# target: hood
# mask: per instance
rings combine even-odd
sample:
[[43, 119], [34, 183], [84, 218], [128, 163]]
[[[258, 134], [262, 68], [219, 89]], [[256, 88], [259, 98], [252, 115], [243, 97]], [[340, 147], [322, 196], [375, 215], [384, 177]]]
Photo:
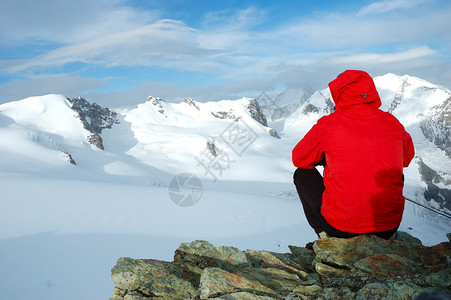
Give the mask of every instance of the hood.
[[336, 79], [330, 82], [329, 86], [336, 109], [362, 104], [368, 104], [374, 108], [379, 108], [381, 105], [381, 101], [372, 78], [371, 78], [369, 74], [363, 71], [353, 70], [347, 70], [339, 75]]

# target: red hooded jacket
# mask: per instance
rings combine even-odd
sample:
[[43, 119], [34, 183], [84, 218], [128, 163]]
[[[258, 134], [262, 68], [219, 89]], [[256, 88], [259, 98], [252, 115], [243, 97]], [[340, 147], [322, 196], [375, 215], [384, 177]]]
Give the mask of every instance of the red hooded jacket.
[[295, 147], [292, 152], [293, 163], [297, 168], [312, 169], [324, 158], [326, 162], [323, 175], [325, 188], [321, 210], [322, 214], [329, 224], [338, 230], [354, 233], [362, 233], [379, 232], [393, 229], [400, 224], [404, 208], [403, 185], [403, 167], [407, 167], [414, 156], [414, 149], [411, 137], [405, 130], [402, 124], [392, 115], [379, 109], [381, 101], [372, 79], [366, 72], [347, 70], [328, 84], [336, 107], [336, 111], [321, 118]]

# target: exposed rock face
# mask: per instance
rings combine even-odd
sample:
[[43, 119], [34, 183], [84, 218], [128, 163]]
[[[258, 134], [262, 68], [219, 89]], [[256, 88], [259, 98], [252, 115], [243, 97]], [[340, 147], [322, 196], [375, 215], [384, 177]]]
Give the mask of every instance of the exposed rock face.
[[207, 148], [210, 153], [213, 157], [217, 157], [217, 153], [216, 149], [217, 150], [215, 145], [214, 142], [207, 141]]
[[103, 129], [107, 128], [110, 129], [114, 124], [118, 124], [119, 122], [117, 119], [117, 113], [111, 111], [107, 108], [104, 108], [95, 103], [90, 103], [84, 98], [79, 97], [77, 98], [66, 98], [71, 105], [72, 110], [76, 111], [78, 114], [78, 116], [82, 123], [84, 128], [90, 132], [90, 134], [88, 137], [88, 142], [94, 145], [98, 148], [104, 150], [102, 139], [100, 135]]
[[139, 299], [309, 299], [412, 299], [426, 292], [438, 292], [451, 297], [451, 243], [447, 242], [431, 247], [422, 246], [421, 242], [405, 233], [399, 233], [397, 240], [384, 240], [373, 236], [363, 235], [350, 239], [330, 238], [316, 241], [313, 246], [313, 250], [301, 247], [289, 246], [291, 253], [278, 253], [250, 250], [242, 251], [233, 247], [216, 247], [205, 241], [195, 241], [191, 243], [184, 243], [176, 250], [173, 263], [147, 259], [120, 258], [112, 271], [112, 278], [115, 284], [112, 300]]
[[[264, 114], [262, 109], [259, 104], [259, 102], [255, 99], [251, 99], [246, 107], [253, 119], [255, 120], [262, 125], [266, 127], [268, 127], [267, 120], [265, 114]], [[276, 138], [280, 139], [280, 137], [277, 132], [274, 128], [269, 128], [268, 133], [272, 136]]]
[[253, 118], [258, 122], [264, 126], [268, 126], [266, 117], [265, 116], [259, 104], [256, 99], [251, 99], [246, 107], [252, 117]]
[[63, 157], [65, 157], [67, 161], [68, 162], [74, 165], [76, 165], [76, 163], [72, 156], [68, 152], [62, 151]]
[[421, 122], [420, 127], [424, 136], [430, 141], [434, 143], [436, 146], [444, 151], [448, 157], [451, 157], [451, 97], [450, 97], [440, 105], [433, 107], [429, 113], [426, 119]]
[[428, 166], [420, 159], [418, 159], [419, 171], [421, 176], [427, 187], [424, 192], [424, 196], [427, 201], [433, 200], [438, 204], [441, 209], [446, 209], [451, 212], [451, 202], [448, 200], [451, 199], [451, 190], [445, 187], [451, 186], [451, 181], [450, 177], [445, 174], [440, 175], [440, 174]]
[[163, 106], [161, 103], [163, 102], [164, 103], [165, 101], [159, 97], [149, 96], [146, 101], [147, 102], [149, 102], [156, 106], [158, 110], [158, 112], [164, 115], [165, 113]]
[[239, 121], [240, 117], [237, 117], [232, 110], [227, 111], [223, 111], [211, 112], [211, 113], [215, 118], [222, 119], [230, 119], [236, 121], [236, 122]]
[[393, 113], [393, 111], [397, 108], [404, 98], [405, 92], [406, 90], [410, 85], [408, 76], [403, 76], [401, 80], [402, 80], [402, 82], [392, 101], [388, 110], [389, 113]]
[[192, 106], [198, 110], [200, 110], [200, 109], [194, 100], [188, 97], [187, 96], [184, 100], [184, 103], [189, 104], [187, 105]]

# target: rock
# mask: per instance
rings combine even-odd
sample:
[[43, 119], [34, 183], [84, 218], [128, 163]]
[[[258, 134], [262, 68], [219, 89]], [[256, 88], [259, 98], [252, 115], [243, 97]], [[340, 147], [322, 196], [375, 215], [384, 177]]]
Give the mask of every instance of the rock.
[[451, 210], [451, 201], [447, 200], [451, 198], [451, 182], [447, 178], [449, 174], [441, 174], [425, 164], [421, 158], [417, 158], [417, 162], [419, 166], [419, 171], [422, 179], [426, 184], [426, 188], [423, 194], [426, 201], [434, 201], [439, 204], [440, 209], [444, 209]]
[[190, 106], [192, 106], [198, 110], [200, 110], [200, 108], [199, 108], [194, 100], [188, 97], [186, 97], [183, 102], [189, 105]]
[[255, 99], [251, 99], [248, 105], [246, 105], [246, 109], [247, 109], [254, 120], [255, 120], [262, 125], [266, 127], [268, 126], [266, 117], [263, 112], [257, 100]]
[[224, 246], [216, 247], [206, 241], [195, 241], [191, 243], [182, 243], [179, 248], [175, 251], [174, 262], [179, 262], [179, 261], [192, 263], [202, 268], [213, 267], [218, 267], [228, 271], [234, 272], [236, 270], [249, 266], [247, 258], [244, 252], [234, 247], [228, 247]]
[[420, 272], [426, 272], [426, 270], [423, 270], [422, 266], [415, 262], [399, 255], [395, 254], [377, 254], [372, 256], [364, 258], [356, 262], [355, 262], [354, 266], [359, 269], [371, 274], [387, 277], [394, 279], [398, 278], [402, 278], [415, 275], [415, 273]]
[[235, 115], [234, 114], [233, 110], [229, 110], [228, 112], [226, 111], [211, 112], [211, 113], [215, 118], [222, 119], [230, 119], [236, 121], [234, 122], [238, 122], [240, 119], [241, 118]]
[[275, 298], [264, 296], [260, 296], [247, 292], [236, 292], [238, 293], [233, 293], [229, 294], [216, 298], [210, 298], [213, 299], [217, 299], [236, 300], [272, 300]]
[[91, 133], [93, 134], [88, 135], [87, 140], [88, 138], [88, 142], [93, 145], [102, 150], [104, 150], [103, 141], [103, 140], [100, 135], [96, 133]]
[[217, 154], [216, 147], [214, 143], [214, 142], [207, 141], [207, 149], [213, 157], [217, 157]]
[[447, 263], [445, 257], [437, 251], [432, 248], [406, 242], [393, 240], [385, 240], [372, 235], [361, 235], [354, 238], [348, 239], [329, 238], [315, 242], [314, 247], [315, 252], [320, 261], [333, 266], [338, 266], [342, 268], [353, 268], [355, 262], [361, 259], [379, 254], [396, 254], [401, 257], [405, 257], [416, 262], [426, 262], [429, 268], [433, 268], [438, 265], [442, 266]]
[[207, 299], [222, 296], [231, 293], [244, 291], [259, 295], [277, 295], [275, 292], [261, 284], [252, 281], [236, 274], [231, 273], [215, 267], [215, 268], [205, 268], [201, 277], [199, 289], [200, 289], [200, 299]]
[[162, 299], [184, 299], [193, 297], [196, 293], [202, 270], [197, 266], [187, 263], [173, 263], [147, 259], [135, 260], [128, 258], [120, 258], [115, 266], [112, 270], [112, 278], [115, 284], [115, 289], [113, 295], [112, 300], [123, 299], [141, 299], [138, 297], [159, 297]]
[[111, 111], [107, 108], [102, 107], [95, 103], [90, 103], [84, 98], [79, 97], [77, 98], [65, 98], [71, 104], [71, 109], [75, 111], [78, 115], [78, 117], [82, 123], [84, 128], [91, 133], [87, 136], [88, 142], [100, 149], [104, 150], [103, 142], [100, 136], [103, 129], [111, 129], [112, 126], [119, 123], [116, 112]]
[[398, 300], [407, 299], [412, 299], [419, 294], [425, 289], [421, 287], [409, 282], [388, 282], [386, 283], [371, 283], [366, 285], [358, 291], [356, 299], [400, 299]]
[[446, 242], [430, 247], [423, 246], [413, 237], [405, 233], [400, 233], [397, 240], [384, 240], [372, 235], [363, 235], [348, 239], [329, 238], [315, 241], [313, 251], [302, 247], [290, 246], [290, 253], [277, 253], [258, 250], [243, 250], [227, 246], [215, 246], [206, 241], [196, 241], [189, 243], [182, 243], [175, 253], [173, 262], [169, 262], [147, 259], [120, 258], [112, 271], [112, 278], [115, 284], [111, 300], [178, 299], [232, 299], [241, 300], [254, 299], [258, 300], [281, 299], [411, 299], [426, 293], [439, 292], [449, 299], [451, 295], [451, 266], [446, 259], [451, 256], [451, 242]]
[[146, 102], [150, 102], [151, 104], [155, 106], [159, 113], [160, 113], [166, 116], [165, 113], [162, 103], [165, 103], [165, 101], [159, 97], [149, 96], [146, 101]]
[[269, 132], [270, 135], [276, 138], [281, 139], [277, 132], [274, 128], [270, 128], [268, 132]]
[[307, 272], [303, 270], [309, 270], [309, 266], [303, 266], [294, 261], [294, 256], [289, 254], [272, 253], [264, 251], [246, 250], [245, 253], [249, 262], [250, 266], [254, 268], [275, 268], [287, 271], [291, 273], [295, 273], [303, 277], [307, 276]]
[[442, 104], [432, 107], [428, 113], [428, 118], [420, 123], [420, 128], [424, 136], [430, 141], [445, 152], [448, 157], [451, 157], [451, 97], [448, 97]]
[[421, 245], [422, 245], [422, 241], [415, 237], [414, 237], [407, 233], [406, 232], [398, 231], [396, 236], [395, 240], [407, 242], [412, 244]]
[[275, 268], [253, 268], [249, 269], [244, 269], [240, 270], [237, 274], [253, 282], [259, 283], [266, 287], [271, 289], [270, 295], [274, 291], [278, 294], [287, 294], [302, 283], [302, 281], [298, 275], [287, 271]]
[[[252, 118], [262, 125], [266, 127], [268, 127], [267, 119], [259, 103], [256, 99], [250, 99], [248, 105], [246, 105], [246, 108], [249, 112]], [[277, 132], [274, 128], [268, 128], [267, 130], [269, 134], [273, 137], [280, 139], [280, 137]]]
[[73, 158], [70, 153], [63, 151], [62, 150], [63, 156], [64, 157], [65, 157], [67, 161], [68, 162], [74, 165], [76, 165], [76, 163], [74, 159]]

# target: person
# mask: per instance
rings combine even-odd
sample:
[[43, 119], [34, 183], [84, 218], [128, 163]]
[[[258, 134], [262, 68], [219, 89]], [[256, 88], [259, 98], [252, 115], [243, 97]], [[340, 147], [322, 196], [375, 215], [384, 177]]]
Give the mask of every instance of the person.
[[[392, 115], [379, 109], [381, 101], [373, 81], [367, 72], [356, 70], [347, 70], [328, 84], [335, 106], [334, 112], [319, 119], [316, 123], [292, 150], [292, 162], [297, 169], [294, 174], [294, 183], [303, 206], [307, 220], [320, 238], [329, 236], [334, 237], [349, 238], [362, 234], [373, 234], [386, 239], [395, 235], [401, 221], [404, 208], [403, 186], [404, 182], [403, 167], [407, 167], [414, 156], [414, 147], [411, 137], [405, 130], [402, 124]], [[315, 167], [323, 164], [323, 177]]]

